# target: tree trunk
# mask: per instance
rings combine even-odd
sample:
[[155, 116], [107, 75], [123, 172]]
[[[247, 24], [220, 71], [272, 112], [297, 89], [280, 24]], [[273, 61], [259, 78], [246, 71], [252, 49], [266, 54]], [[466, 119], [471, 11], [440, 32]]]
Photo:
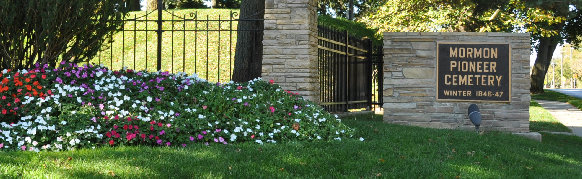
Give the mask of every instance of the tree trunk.
[[140, 1], [141, 0], [128, 0], [127, 5], [128, 6], [130, 11], [139, 11], [141, 10]]
[[530, 92], [534, 94], [543, 93], [544, 82], [547, 71], [552, 59], [553, 54], [557, 46], [558, 42], [551, 37], [542, 37], [539, 41], [539, 45], [536, 60], [534, 66], [532, 70], [531, 79], [531, 85]]
[[[262, 61], [263, 47], [262, 43], [263, 39], [263, 20], [258, 21], [239, 21], [238, 28], [239, 29], [238, 33], [235, 56], [235, 63], [232, 80], [236, 82], [245, 82], [261, 76], [262, 68]], [[240, 19], [263, 19], [264, 14], [265, 0], [242, 0], [240, 11]], [[246, 31], [240, 31], [242, 30], [248, 30]]]
[[148, 4], [147, 2], [147, 9], [150, 10], [157, 10], [158, 6], [157, 0], [147, 0]]

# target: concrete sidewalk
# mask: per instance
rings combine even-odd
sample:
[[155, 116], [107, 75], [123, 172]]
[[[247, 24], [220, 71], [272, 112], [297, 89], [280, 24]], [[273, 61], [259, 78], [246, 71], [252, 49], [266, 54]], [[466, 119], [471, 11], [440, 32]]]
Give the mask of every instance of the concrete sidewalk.
[[548, 111], [559, 121], [566, 126], [572, 130], [573, 134], [582, 137], [582, 111], [568, 103], [556, 101], [535, 100], [544, 108]]

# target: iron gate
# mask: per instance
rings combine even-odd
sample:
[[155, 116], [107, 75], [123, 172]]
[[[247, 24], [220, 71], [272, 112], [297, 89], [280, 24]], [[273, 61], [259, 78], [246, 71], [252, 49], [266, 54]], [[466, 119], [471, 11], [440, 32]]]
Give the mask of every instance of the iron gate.
[[347, 31], [339, 31], [320, 25], [318, 27], [318, 64], [320, 87], [320, 104], [330, 112], [345, 112], [351, 109], [365, 109], [369, 110], [382, 104], [382, 84], [382, 50], [381, 46], [374, 46], [371, 40], [366, 38], [357, 38], [349, 35]]
[[[263, 28], [257, 29], [238, 29], [238, 24], [243, 21], [254, 23], [259, 23], [263, 22], [263, 17], [239, 17], [238, 11], [224, 10], [207, 11], [203, 10], [160, 10], [138, 12], [123, 20], [124, 24], [121, 30], [107, 37], [101, 50], [95, 58], [89, 62], [93, 63], [102, 64], [112, 69], [119, 69], [127, 67], [137, 70], [155, 71], [184, 72], [190, 74], [195, 73], [201, 78], [215, 82], [227, 82], [231, 80], [234, 67], [234, 55], [238, 33], [245, 32], [255, 33], [255, 35], [262, 34]], [[215, 13], [219, 11], [223, 13]]]

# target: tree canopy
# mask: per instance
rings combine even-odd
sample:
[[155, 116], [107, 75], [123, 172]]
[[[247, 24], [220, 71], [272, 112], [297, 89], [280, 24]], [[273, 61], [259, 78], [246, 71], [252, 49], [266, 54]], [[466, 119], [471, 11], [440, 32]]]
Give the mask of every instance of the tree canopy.
[[559, 43], [570, 43], [577, 46], [581, 43], [582, 29], [582, 1], [576, 0], [541, 0], [531, 1], [509, 0], [384, 0], [383, 4], [367, 11], [359, 20], [370, 26], [385, 32], [399, 32], [410, 31], [433, 32], [531, 32], [532, 47], [538, 52], [535, 65], [532, 71], [532, 81], [531, 92], [536, 93], [543, 92], [543, 82], [554, 50]]

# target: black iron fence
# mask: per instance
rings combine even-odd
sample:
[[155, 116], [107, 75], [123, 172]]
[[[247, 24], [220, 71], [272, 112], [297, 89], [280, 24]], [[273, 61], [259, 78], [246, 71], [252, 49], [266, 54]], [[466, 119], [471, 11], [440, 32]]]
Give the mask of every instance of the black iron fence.
[[231, 80], [234, 64], [235, 51], [238, 33], [242, 31], [249, 31], [253, 33], [260, 33], [264, 29], [238, 29], [239, 22], [245, 21], [253, 23], [259, 23], [264, 19], [239, 18], [238, 10], [225, 10], [213, 9], [211, 10], [163, 10], [138, 12], [130, 15], [124, 22], [123, 29], [109, 36], [102, 49], [95, 58], [89, 62], [93, 63], [102, 64], [112, 69], [119, 69], [126, 67], [138, 70], [156, 71], [183, 72], [190, 74], [195, 73], [201, 78], [216, 82], [227, 82]]
[[320, 104], [330, 112], [345, 112], [352, 109], [365, 109], [369, 110], [380, 105], [382, 101], [381, 93], [382, 89], [382, 48], [373, 46], [372, 41], [366, 38], [357, 38], [349, 35], [347, 31], [339, 31], [320, 25], [318, 28], [318, 62], [320, 86]]

